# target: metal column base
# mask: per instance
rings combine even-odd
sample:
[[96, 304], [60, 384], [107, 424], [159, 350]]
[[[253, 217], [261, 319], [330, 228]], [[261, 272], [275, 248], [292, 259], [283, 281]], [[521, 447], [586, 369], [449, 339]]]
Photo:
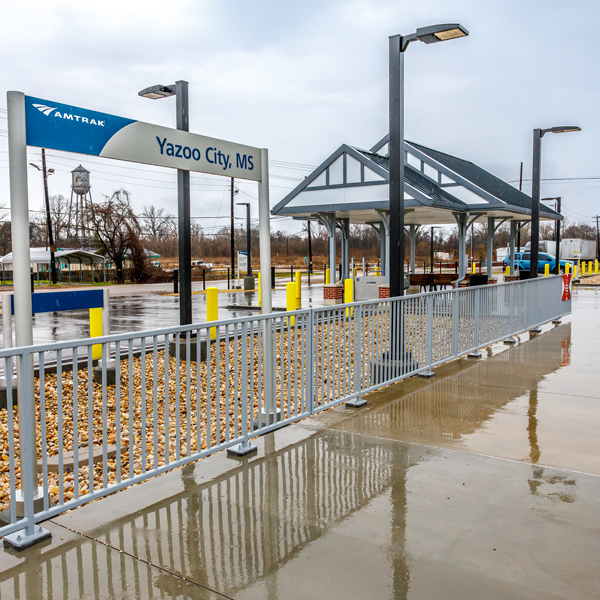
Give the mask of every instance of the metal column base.
[[435, 372], [434, 372], [429, 369], [419, 373], [418, 376], [418, 377], [425, 378], [430, 378], [434, 376], [435, 374]]
[[50, 531], [41, 527], [42, 526], [34, 525], [34, 535], [27, 535], [25, 529], [15, 532], [4, 537], [3, 542], [5, 547], [18, 551], [24, 550], [40, 542], [50, 539], [52, 535]]
[[504, 341], [503, 343], [507, 345], [513, 345], [517, 343], [517, 339], [511, 336], [511, 337], [505, 340]]
[[482, 357], [482, 353], [477, 350], [478, 351], [473, 352], [468, 354], [468, 357], [473, 358], [480, 358]]
[[542, 332], [541, 328], [537, 327], [532, 329], [531, 330], [530, 328], [529, 333], [538, 334]]
[[274, 412], [270, 412], [270, 413], [263, 409], [260, 414], [259, 417], [254, 419], [252, 424], [254, 431], [258, 429], [275, 424], [281, 421], [282, 415], [281, 408], [277, 407]]
[[237, 446], [232, 447], [227, 449], [228, 456], [232, 456], [241, 457], [257, 452], [257, 446], [252, 444], [248, 442], [243, 442]]
[[358, 408], [363, 406], [367, 404], [367, 400], [359, 396], [355, 398], [346, 402], [345, 405], [347, 407], [354, 408]]
[[561, 319], [554, 319], [556, 320], [552, 320], [552, 324], [556, 325], [560, 325], [562, 323]]

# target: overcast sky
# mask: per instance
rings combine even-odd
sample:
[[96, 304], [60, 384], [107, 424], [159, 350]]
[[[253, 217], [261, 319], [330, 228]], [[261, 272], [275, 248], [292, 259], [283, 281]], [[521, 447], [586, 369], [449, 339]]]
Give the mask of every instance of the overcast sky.
[[[543, 183], [542, 196], [562, 196], [565, 215], [572, 221], [590, 222], [599, 212], [600, 171], [597, 142], [600, 131], [600, 94], [598, 78], [600, 1], [594, 0], [462, 0], [282, 1], [200, 0], [79, 2], [54, 0], [3, 3], [0, 33], [0, 204], [9, 205], [5, 91], [19, 90], [33, 96], [159, 124], [175, 127], [175, 99], [152, 101], [137, 96], [139, 90], [150, 85], [184, 79], [190, 82], [190, 129], [194, 132], [270, 149], [272, 206], [304, 177], [342, 143], [369, 148], [387, 132], [388, 36], [435, 23], [460, 22], [470, 31], [470, 37], [435, 45], [411, 44], [406, 56], [406, 139], [469, 159], [508, 181], [518, 180], [521, 160], [527, 181], [531, 178], [532, 128], [571, 124], [582, 126], [583, 132], [544, 137], [542, 177], [579, 179]], [[70, 170], [81, 163], [91, 171], [94, 199], [123, 186], [131, 192], [136, 209], [151, 203], [176, 213], [175, 173], [170, 170], [51, 151], [47, 163], [58, 172], [49, 179], [50, 193], [70, 195]], [[209, 233], [229, 215], [227, 179], [192, 174], [192, 213]], [[42, 202], [41, 175], [31, 167], [29, 175], [30, 209], [40, 209]], [[240, 202], [257, 196], [256, 184], [240, 182]], [[300, 224], [280, 222], [278, 226], [297, 232]], [[39, 149], [29, 149], [31, 162], [39, 161]], [[530, 192], [530, 181], [525, 182], [523, 191]]]

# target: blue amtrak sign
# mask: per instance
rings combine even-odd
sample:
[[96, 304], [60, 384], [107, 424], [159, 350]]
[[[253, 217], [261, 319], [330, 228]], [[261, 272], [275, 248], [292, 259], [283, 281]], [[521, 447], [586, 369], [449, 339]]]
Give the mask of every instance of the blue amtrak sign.
[[25, 95], [26, 145], [129, 161], [258, 181], [261, 181], [260, 149], [99, 112]]

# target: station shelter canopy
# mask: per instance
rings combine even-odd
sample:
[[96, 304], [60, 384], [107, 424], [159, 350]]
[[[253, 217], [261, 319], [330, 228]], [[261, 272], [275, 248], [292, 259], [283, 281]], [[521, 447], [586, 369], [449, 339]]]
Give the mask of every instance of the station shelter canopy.
[[[470, 222], [488, 219], [526, 221], [531, 220], [531, 197], [471, 162], [406, 140], [405, 145], [405, 225], [457, 224], [455, 215], [466, 214]], [[389, 211], [389, 176], [388, 135], [368, 151], [344, 144], [333, 153], [300, 184], [273, 208], [272, 214], [304, 219], [317, 218], [319, 213], [335, 213], [336, 218], [348, 218], [351, 223], [367, 223], [381, 221], [380, 211]], [[540, 211], [540, 219], [562, 219], [560, 214], [542, 204]]]
[[[459, 252], [459, 273], [462, 278], [465, 273], [465, 244], [467, 228], [476, 221], [486, 221], [488, 226], [488, 256], [492, 255], [494, 234], [500, 225], [508, 221], [511, 225], [511, 273], [514, 267], [514, 240], [519, 228], [531, 220], [532, 199], [511, 185], [471, 162], [406, 140], [404, 148], [405, 172], [404, 200], [405, 204], [404, 224], [408, 226], [411, 251], [411, 272], [415, 272], [415, 230], [420, 225], [456, 224], [458, 228]], [[349, 273], [349, 224], [369, 224], [379, 230], [381, 242], [381, 258], [386, 280], [389, 280], [389, 136], [385, 136], [369, 151], [345, 144], [341, 146], [272, 209], [272, 214], [304, 220], [317, 220], [326, 228], [329, 239], [329, 264], [333, 282], [336, 276], [336, 255], [335, 232], [340, 228], [342, 235], [342, 278], [347, 278]], [[543, 204], [540, 208], [540, 218], [546, 220], [561, 220], [561, 215]], [[492, 263], [488, 261], [488, 275], [491, 275]]]

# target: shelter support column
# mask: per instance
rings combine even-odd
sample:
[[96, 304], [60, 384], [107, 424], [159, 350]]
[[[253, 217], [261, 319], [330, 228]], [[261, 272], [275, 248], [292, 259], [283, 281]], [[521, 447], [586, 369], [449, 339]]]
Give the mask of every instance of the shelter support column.
[[409, 227], [410, 256], [410, 273], [415, 273], [416, 269], [415, 246], [416, 230], [417, 226], [412, 223]]
[[320, 222], [326, 229], [328, 235], [329, 245], [329, 257], [330, 279], [330, 283], [335, 283], [336, 279], [336, 258], [335, 213], [319, 213], [318, 216]]
[[466, 236], [468, 213], [462, 213], [460, 214], [454, 213], [454, 216], [457, 222], [458, 227], [459, 257], [459, 276], [456, 282], [456, 287], [458, 287], [458, 283], [465, 278], [466, 272], [466, 264], [465, 260], [466, 254]]
[[337, 219], [337, 225], [342, 234], [342, 254], [341, 258], [342, 266], [342, 279], [344, 280], [349, 278], [349, 264], [350, 260], [349, 249], [349, 244], [350, 222], [349, 218]]
[[390, 277], [390, 248], [389, 211], [381, 210], [376, 210], [382, 219], [380, 229], [381, 259], [385, 275], [385, 280], [389, 285]]
[[488, 217], [487, 245], [487, 258], [486, 262], [487, 266], [487, 273], [488, 279], [492, 277], [493, 251], [493, 240], [495, 221], [494, 217]]
[[515, 271], [515, 241], [518, 223], [515, 221], [510, 221], [510, 232], [509, 251], [509, 255], [510, 275], [514, 275]]

